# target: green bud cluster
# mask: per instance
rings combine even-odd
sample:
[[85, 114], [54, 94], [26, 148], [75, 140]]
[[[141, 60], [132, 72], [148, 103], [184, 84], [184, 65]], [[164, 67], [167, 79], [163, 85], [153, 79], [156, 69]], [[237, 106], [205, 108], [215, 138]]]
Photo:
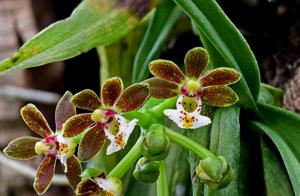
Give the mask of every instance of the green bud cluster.
[[137, 181], [145, 183], [151, 183], [156, 182], [160, 173], [159, 168], [159, 162], [151, 161], [144, 157], [143, 157], [139, 159], [137, 163], [134, 172], [133, 170], [133, 175]]
[[217, 158], [210, 157], [200, 160], [199, 164], [196, 169], [196, 172], [201, 181], [205, 183], [209, 186], [214, 190], [221, 189], [226, 186], [231, 182], [234, 177], [234, 175], [233, 171], [227, 163], [224, 157], [222, 156], [215, 157]]
[[157, 161], [164, 160], [167, 156], [169, 152], [169, 143], [170, 143], [168, 138], [165, 134], [164, 130], [164, 126], [157, 124], [153, 124], [149, 129], [149, 131], [146, 136], [143, 143], [141, 151], [142, 151], [143, 156], [150, 160], [155, 161]]

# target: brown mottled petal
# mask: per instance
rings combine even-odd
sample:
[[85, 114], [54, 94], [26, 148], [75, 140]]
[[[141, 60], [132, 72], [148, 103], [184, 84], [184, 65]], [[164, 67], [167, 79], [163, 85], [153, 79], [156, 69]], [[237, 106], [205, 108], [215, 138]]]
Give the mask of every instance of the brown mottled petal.
[[201, 83], [203, 87], [209, 86], [220, 85], [229, 85], [235, 83], [239, 80], [241, 76], [239, 72], [234, 69], [225, 67], [221, 67], [211, 71], [207, 74], [201, 78]]
[[46, 192], [50, 185], [52, 181], [53, 176], [55, 171], [55, 167], [57, 158], [51, 155], [49, 155], [45, 157], [39, 166], [38, 170], [37, 171], [33, 186], [37, 193], [40, 195]]
[[78, 152], [78, 159], [81, 161], [87, 161], [91, 159], [101, 148], [106, 138], [105, 135], [102, 125], [98, 124], [89, 129], [83, 137], [79, 145]]
[[203, 48], [199, 47], [197, 47], [188, 51], [185, 57], [184, 62], [186, 71], [188, 76], [194, 78], [199, 78], [200, 74], [204, 71], [208, 64], [208, 62], [209, 60], [207, 51]]
[[142, 82], [149, 84], [150, 90], [150, 96], [156, 98], [161, 99], [165, 99], [176, 96], [179, 94], [179, 88], [178, 84], [164, 80], [154, 77], [155, 78], [151, 78], [144, 81]]
[[185, 77], [181, 70], [179, 68], [174, 62], [166, 60], [155, 60], [151, 62], [150, 61], [149, 68], [150, 72], [155, 76], [162, 79], [169, 81], [170, 81], [177, 83], [181, 83], [184, 79], [185, 81]]
[[44, 138], [53, 134], [54, 134], [50, 128], [46, 120], [41, 112], [37, 109], [35, 105], [31, 104], [28, 104], [21, 109], [21, 115], [26, 124], [30, 127], [30, 129], [38, 134]]
[[237, 95], [230, 87], [226, 86], [210, 86], [205, 88], [204, 88], [202, 92], [202, 99], [207, 105], [221, 107], [226, 107], [232, 105], [238, 101], [239, 99]]
[[73, 96], [71, 100], [71, 103], [75, 105], [78, 108], [84, 109], [88, 110], [93, 111], [99, 107], [101, 106], [101, 102], [99, 98], [95, 92], [89, 89], [84, 89], [86, 90], [81, 91]]
[[63, 123], [72, 116], [76, 114], [76, 110], [74, 106], [70, 101], [73, 96], [73, 94], [67, 90], [58, 103], [56, 107], [55, 114], [55, 118], [56, 130], [61, 130], [63, 126]]
[[125, 89], [122, 93], [119, 99], [120, 100], [117, 100], [116, 106], [120, 108], [122, 111], [123, 112], [127, 112], [138, 109], [139, 108], [143, 105], [148, 98], [150, 93], [149, 86], [148, 84], [144, 83], [137, 83], [139, 84], [134, 84]]
[[112, 77], [114, 78], [107, 79], [102, 86], [101, 91], [101, 96], [103, 101], [105, 105], [109, 105], [112, 106], [120, 95], [123, 90], [123, 84], [121, 78], [117, 77]]
[[40, 141], [41, 141], [41, 138], [32, 137], [28, 136], [24, 136], [26, 137], [21, 137], [14, 140], [10, 142], [6, 148], [5, 147], [4, 152], [8, 157], [19, 160], [28, 160], [36, 157], [39, 156], [35, 151], [35, 144]]
[[98, 196], [102, 194], [103, 192], [99, 186], [98, 186], [97, 182], [90, 178], [89, 178], [80, 182], [77, 187], [76, 191], [76, 195], [79, 196]]
[[90, 113], [86, 113], [84, 114], [80, 114], [73, 116], [66, 121], [63, 126], [63, 132], [64, 130], [63, 136], [66, 137], [72, 137], [76, 136], [84, 131], [87, 127], [91, 126], [94, 122], [91, 118], [91, 114]]
[[67, 159], [67, 171], [66, 176], [71, 186], [75, 191], [77, 186], [80, 183], [81, 179], [80, 175], [81, 173], [81, 165], [78, 159], [73, 155]]

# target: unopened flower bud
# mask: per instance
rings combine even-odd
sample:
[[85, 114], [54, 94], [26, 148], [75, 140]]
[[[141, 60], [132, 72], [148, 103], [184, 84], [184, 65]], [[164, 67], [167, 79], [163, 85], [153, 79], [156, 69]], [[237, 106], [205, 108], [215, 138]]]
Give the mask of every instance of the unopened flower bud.
[[142, 152], [143, 156], [150, 160], [157, 161], [163, 160], [167, 157], [169, 150], [169, 140], [167, 136], [165, 135], [164, 131], [164, 127], [161, 125], [156, 124], [151, 126], [144, 140], [142, 147]]
[[232, 180], [234, 176], [234, 174], [224, 157], [220, 156], [215, 158], [211, 157], [206, 158], [202, 160], [200, 160], [200, 162], [197, 168], [196, 167], [196, 172], [201, 181], [205, 183], [209, 186], [214, 189], [220, 189], [228, 185]]
[[133, 175], [137, 181], [145, 183], [151, 183], [156, 182], [160, 173], [159, 170], [159, 165], [157, 162], [151, 161], [145, 158], [146, 157], [141, 157], [143, 158], [140, 158], [136, 165], [134, 172], [133, 170]]

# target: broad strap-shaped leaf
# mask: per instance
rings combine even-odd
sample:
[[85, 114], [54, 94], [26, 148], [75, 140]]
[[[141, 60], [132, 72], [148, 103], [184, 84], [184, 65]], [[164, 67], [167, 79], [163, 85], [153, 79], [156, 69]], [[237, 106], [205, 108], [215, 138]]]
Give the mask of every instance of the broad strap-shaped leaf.
[[76, 195], [81, 196], [95, 196], [102, 195], [100, 194], [104, 192], [100, 190], [102, 189], [98, 186], [98, 185], [96, 181], [90, 178], [86, 179], [85, 179], [78, 184], [76, 191]]
[[23, 119], [30, 129], [38, 134], [44, 138], [46, 138], [46, 137], [54, 134], [50, 128], [46, 120], [41, 112], [37, 109], [35, 105], [31, 104], [28, 104], [21, 109], [21, 115]]
[[260, 143], [262, 153], [262, 157], [264, 172], [264, 178], [266, 189], [266, 195], [280, 195], [293, 196], [294, 194], [292, 186], [282, 160], [277, 152], [273, 149], [271, 145], [261, 138]]
[[14, 159], [23, 160], [28, 160], [36, 157], [39, 156], [35, 151], [35, 144], [40, 141], [41, 141], [41, 138], [32, 137], [28, 136], [24, 136], [26, 137], [21, 137], [14, 140], [10, 142], [6, 148], [4, 149], [4, 153], [9, 157]]
[[142, 82], [149, 84], [150, 94], [150, 96], [156, 98], [161, 99], [165, 99], [176, 96], [178, 95], [180, 91], [179, 88], [178, 84], [169, 81], [163, 80], [159, 78], [153, 77]]
[[148, 68], [148, 65], [150, 61], [155, 59], [159, 57], [159, 55], [164, 47], [163, 46], [166, 42], [171, 31], [173, 27], [176, 23], [182, 12], [175, 4], [172, 0], [160, 0], [158, 5], [155, 10], [141, 44], [134, 59], [133, 67], [132, 82], [140, 82], [145, 79], [150, 75]]
[[78, 152], [78, 157], [80, 161], [87, 161], [91, 159], [97, 152], [99, 152], [106, 138], [105, 135], [102, 125], [98, 124], [100, 125], [95, 125], [88, 130], [83, 137], [79, 145]]
[[113, 78], [108, 79], [105, 81], [104, 82], [101, 89], [101, 97], [104, 104], [107, 105], [112, 106], [120, 95], [123, 90], [123, 83], [121, 79], [122, 78], [117, 77], [113, 77]]
[[249, 109], [256, 111], [257, 109], [255, 103], [259, 93], [260, 85], [260, 74], [256, 60], [250, 48], [240, 32], [232, 23], [219, 6], [215, 0], [192, 0], [188, 1], [182, 0], [174, 0], [186, 13], [193, 21], [196, 27], [200, 32], [202, 41], [210, 56], [210, 60], [214, 59], [216, 54], [223, 59], [226, 64], [217, 64], [214, 62], [210, 63], [215, 67], [226, 66], [231, 67], [241, 72], [243, 76], [241, 81], [238, 84], [239, 91], [238, 93], [241, 99], [242, 104]]
[[238, 101], [239, 100], [237, 95], [230, 87], [226, 86], [208, 86], [210, 87], [205, 87], [202, 91], [202, 101], [206, 103], [206, 104], [210, 106], [225, 107], [232, 105]]
[[47, 63], [71, 58], [89, 50], [97, 46], [106, 45], [110, 44], [123, 37], [137, 25], [143, 16], [147, 14], [156, 1], [149, 0], [124, 1], [116, 0], [84, 0], [74, 11], [70, 17], [54, 24], [42, 31], [21, 47], [20, 51], [12, 57], [5, 60], [0, 64], [0, 72], [4, 73], [26, 68], [39, 66]]
[[94, 123], [95, 123], [91, 118], [91, 114], [89, 113], [85, 114], [79, 114], [72, 117], [67, 120], [64, 125], [63, 130], [64, 131], [63, 136], [66, 137], [73, 137], [78, 135], [83, 132], [86, 128], [90, 126]]
[[[224, 156], [229, 165], [236, 175], [240, 172], [244, 172], [245, 171], [239, 170], [240, 158], [240, 106], [233, 106], [231, 107], [223, 108], [219, 108], [215, 111], [212, 123], [210, 138], [210, 145], [209, 150], [213, 153], [218, 156]], [[220, 190], [216, 190], [214, 193], [215, 195], [224, 196], [228, 195], [233, 196], [239, 196], [238, 184], [239, 180], [238, 178], [234, 178], [232, 182], [227, 186]], [[206, 186], [206, 188], [210, 188]]]
[[199, 47], [197, 47], [188, 51], [184, 59], [184, 62], [187, 75], [192, 78], [197, 79], [198, 79], [200, 75], [205, 69], [208, 66], [209, 60], [207, 51], [203, 48]]
[[71, 186], [74, 190], [75, 191], [77, 187], [81, 180], [80, 173], [81, 175], [81, 165], [78, 159], [73, 155], [67, 159], [67, 171], [66, 176]]
[[120, 100], [117, 100], [116, 106], [122, 110], [122, 112], [127, 112], [138, 109], [139, 108], [145, 103], [148, 98], [150, 93], [149, 86], [148, 84], [142, 83], [137, 83], [139, 84], [134, 84], [125, 89], [122, 93], [119, 99]]
[[46, 192], [49, 187], [51, 184], [53, 176], [55, 171], [55, 167], [57, 158], [55, 156], [49, 155], [45, 157], [39, 166], [38, 170], [37, 171], [33, 186], [37, 193], [40, 195]]
[[79, 108], [88, 110], [93, 111], [97, 109], [97, 108], [101, 106], [101, 102], [97, 94], [93, 91], [89, 89], [85, 89], [76, 94], [72, 97], [71, 102], [75, 106]]
[[209, 86], [220, 85], [228, 85], [236, 83], [240, 78], [241, 77], [240, 73], [235, 70], [231, 68], [223, 67], [219, 67], [221, 68], [217, 68], [211, 71], [201, 78], [200, 82], [203, 87]]
[[256, 125], [270, 137], [277, 147], [282, 157], [284, 162], [294, 189], [295, 195], [300, 195], [300, 147], [299, 143], [300, 139], [300, 131], [299, 127], [300, 123], [300, 116], [296, 114], [280, 108], [273, 106], [259, 103], [259, 115], [262, 120], [263, 125], [255, 123]]
[[56, 130], [61, 130], [63, 126], [63, 124], [67, 119], [76, 114], [76, 110], [73, 104], [70, 102], [73, 95], [68, 90], [62, 97], [58, 103], [56, 107], [55, 114], [55, 118]]
[[183, 73], [175, 63], [173, 62], [172, 61], [159, 59], [160, 60], [155, 60], [150, 62], [149, 67], [150, 72], [156, 77], [169, 81], [174, 82], [179, 84], [185, 80], [185, 76]]
[[[257, 129], [263, 132], [269, 136], [276, 146], [281, 155], [292, 183], [295, 195], [299, 195], [300, 193], [300, 167], [299, 154], [295, 153], [292, 145], [291, 147], [289, 141], [284, 141], [286, 140], [284, 137], [280, 136], [280, 131], [283, 131], [281, 130], [277, 131], [262, 123], [258, 122], [254, 121], [256, 122], [251, 122], [251, 126], [252, 125], [254, 129]], [[300, 141], [295, 138], [291, 140]], [[278, 121], [275, 118], [274, 122]], [[271, 114], [268, 115], [272, 116]]]

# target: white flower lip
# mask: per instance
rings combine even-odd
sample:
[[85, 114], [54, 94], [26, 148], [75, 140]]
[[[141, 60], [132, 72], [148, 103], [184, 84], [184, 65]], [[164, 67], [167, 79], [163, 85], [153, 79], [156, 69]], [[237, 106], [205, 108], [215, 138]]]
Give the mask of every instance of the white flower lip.
[[114, 119], [118, 122], [118, 126], [117, 128], [118, 132], [114, 135], [115, 134], [112, 134], [113, 125], [113, 121], [108, 124], [104, 129], [106, 137], [111, 141], [109, 142], [111, 142], [107, 148], [107, 150], [106, 154], [109, 155], [122, 149], [125, 147], [129, 138], [129, 137], [137, 124], [138, 120], [136, 119], [134, 119], [127, 123], [127, 122], [125, 118], [121, 116], [116, 114], [114, 117]]
[[206, 116], [200, 115], [202, 108], [201, 98], [199, 97], [193, 98], [198, 100], [197, 101], [197, 105], [196, 109], [192, 112], [189, 112], [184, 109], [183, 105], [184, 95], [180, 95], [177, 101], [176, 105], [177, 109], [168, 109], [164, 110], [164, 114], [169, 117], [172, 121], [176, 123], [178, 127], [186, 129], [194, 129], [202, 127], [207, 125], [211, 123], [211, 119], [210, 118]]

